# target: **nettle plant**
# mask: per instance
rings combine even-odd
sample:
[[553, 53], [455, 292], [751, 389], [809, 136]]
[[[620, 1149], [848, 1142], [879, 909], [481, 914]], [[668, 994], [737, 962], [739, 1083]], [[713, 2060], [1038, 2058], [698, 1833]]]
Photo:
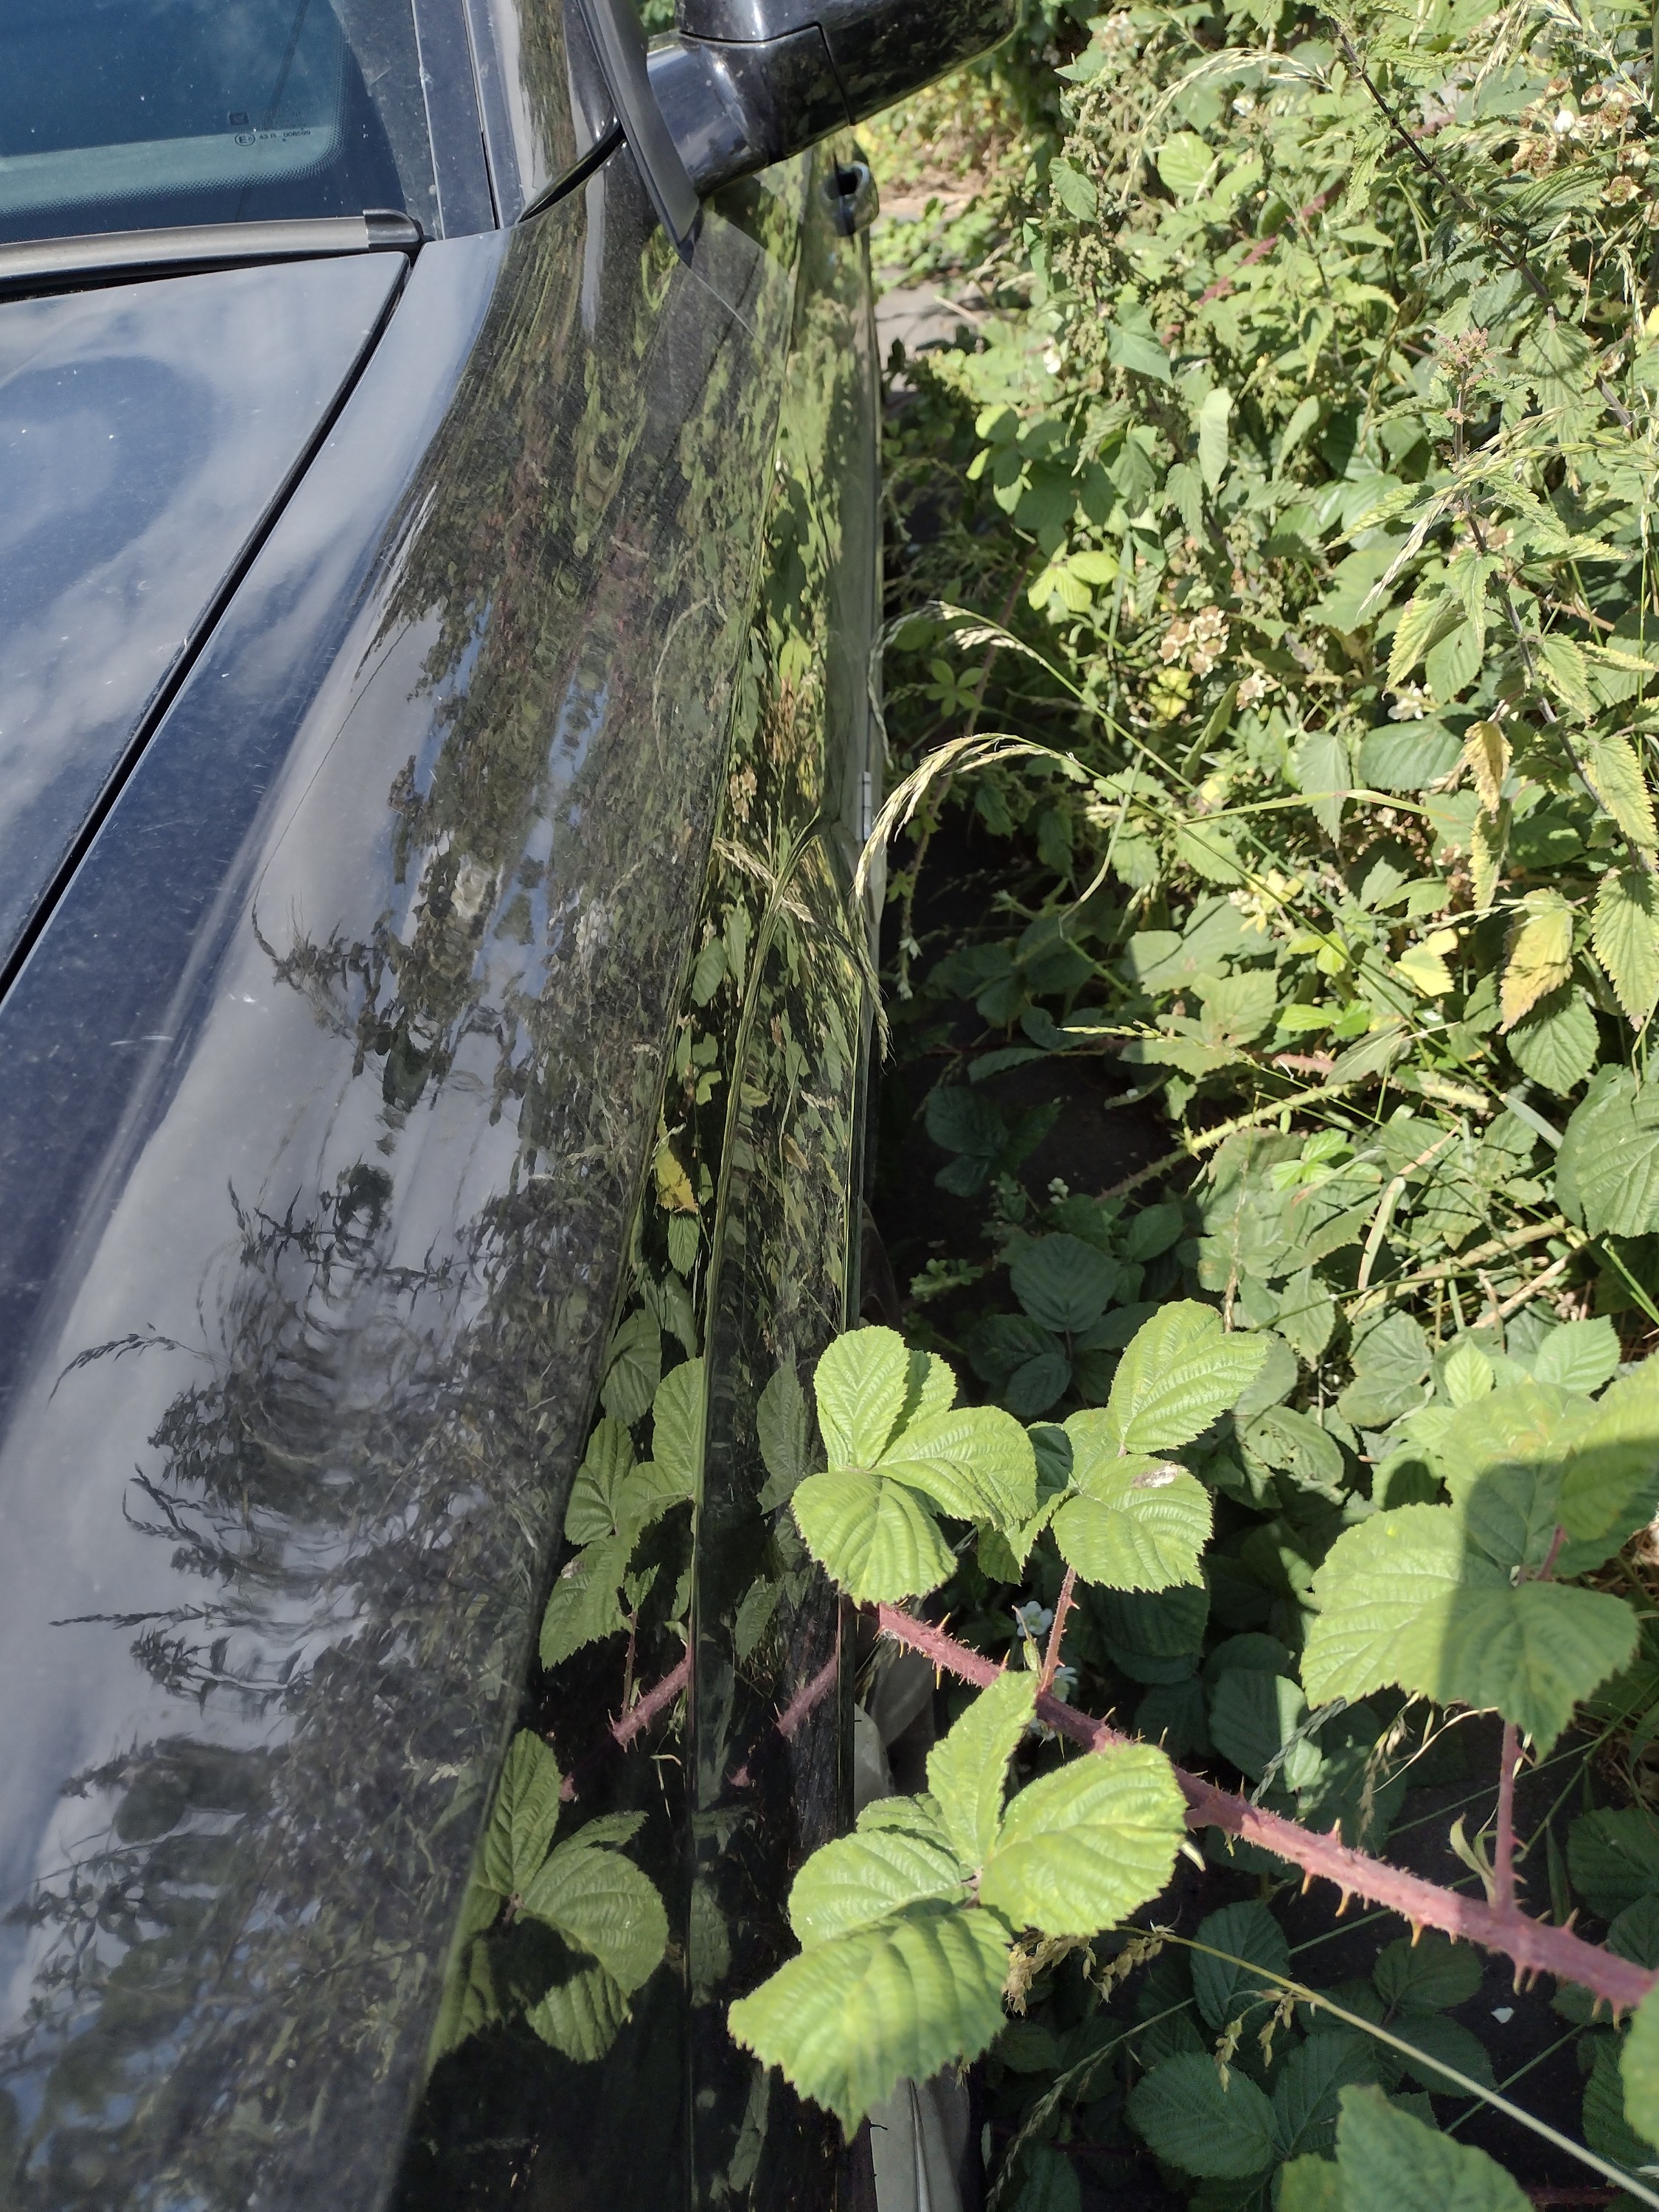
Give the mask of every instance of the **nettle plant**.
[[[825, 1468], [798, 1481], [792, 1509], [807, 1547], [848, 1598], [876, 1607], [882, 1631], [980, 1692], [928, 1755], [925, 1792], [878, 1800], [799, 1869], [788, 1905], [800, 1953], [729, 2011], [732, 2034], [851, 2129], [900, 2081], [973, 2059], [1008, 2032], [1038, 1976], [1079, 1952], [1103, 1995], [1148, 1966], [1142, 2019], [1164, 2020], [1157, 1978], [1170, 1946], [1192, 1954], [1188, 1997], [1216, 2041], [1153, 2040], [1127, 2105], [1128, 2120], [1157, 2154], [1186, 2173], [1245, 2184], [1281, 2169], [1279, 2206], [1390, 2209], [1421, 2199], [1503, 2207], [1527, 2201], [1483, 2153], [1451, 2143], [1379, 2093], [1413, 2078], [1480, 2093], [1650, 2203], [1659, 2198], [1632, 2175], [1659, 2142], [1659, 1997], [1632, 1927], [1607, 1948], [1522, 1911], [1517, 1899], [1512, 1788], [1523, 1753], [1547, 1754], [1586, 1701], [1633, 1659], [1639, 1621], [1626, 1595], [1586, 1585], [1659, 1504], [1659, 1370], [1644, 1366], [1610, 1382], [1581, 1348], [1582, 1389], [1462, 1354], [1438, 1393], [1400, 1423], [1391, 1475], [1415, 1497], [1389, 1510], [1357, 1500], [1314, 1579], [1300, 1658], [1267, 1638], [1285, 1672], [1246, 1668], [1284, 1728], [1261, 1787], [1247, 1800], [1176, 1765], [1164, 1748], [1087, 1717], [1058, 1696], [1067, 1629], [1086, 1590], [1115, 1603], [1203, 1585], [1215, 1503], [1200, 1475], [1217, 1430], [1251, 1402], [1281, 1340], [1227, 1327], [1212, 1306], [1177, 1299], [1134, 1332], [1100, 1406], [1027, 1427], [1000, 1407], [960, 1407], [947, 1364], [880, 1327], [842, 1336], [821, 1358], [814, 1384]], [[1498, 1808], [1491, 1843], [1461, 1839], [1485, 1899], [1434, 1885], [1297, 1819], [1297, 1758], [1328, 1722], [1382, 1688], [1503, 1717]], [[1595, 2058], [1626, 2165], [1571, 2144], [1498, 2095], [1480, 2043], [1443, 2010], [1469, 1997], [1480, 1976], [1472, 1942], [1559, 1979], [1565, 2010], [1635, 2012], [1622, 2045]], [[1223, 1905], [1190, 1936], [1130, 1917], [1156, 1904], [1206, 1831], [1405, 1916], [1413, 1934], [1382, 1950], [1370, 1983], [1334, 1996], [1293, 1978], [1285, 1934], [1264, 1902]], [[951, 1579], [971, 1547], [998, 1577], [1019, 1575], [1039, 1543], [1055, 1546], [1064, 1570], [1045, 1646], [1022, 1636], [1001, 1665], [912, 1609]], [[1609, 1812], [1573, 1843], [1580, 1881], [1650, 1901], [1656, 1851], [1640, 1814]], [[1063, 2075], [1002, 2163], [1006, 2175], [1067, 2084]], [[1054, 2154], [1032, 2139], [1027, 2165]]]

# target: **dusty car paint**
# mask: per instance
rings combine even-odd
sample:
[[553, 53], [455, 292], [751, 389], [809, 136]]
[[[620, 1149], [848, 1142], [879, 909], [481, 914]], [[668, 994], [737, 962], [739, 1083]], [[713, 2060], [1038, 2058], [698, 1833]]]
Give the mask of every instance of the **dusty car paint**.
[[41, 299], [0, 301], [0, 959], [2, 972], [85, 821], [217, 606], [251, 543], [301, 465], [376, 331], [408, 265], [403, 255], [381, 253], [200, 275]]

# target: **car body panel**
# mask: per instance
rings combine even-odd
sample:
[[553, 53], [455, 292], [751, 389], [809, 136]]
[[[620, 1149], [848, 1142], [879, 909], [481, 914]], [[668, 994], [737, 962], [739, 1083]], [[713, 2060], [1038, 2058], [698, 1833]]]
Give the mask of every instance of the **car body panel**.
[[0, 1645], [16, 1690], [0, 1711], [0, 1905], [5, 1924], [0, 2057], [27, 2151], [21, 2201], [55, 2206], [367, 2207], [381, 2202], [422, 2063], [474, 1841], [525, 1686], [534, 1632], [626, 1267], [629, 1225], [653, 1157], [675, 1002], [690, 969], [733, 709], [744, 692], [798, 268], [788, 239], [808, 188], [805, 166], [705, 226], [690, 269], [676, 263], [624, 158], [536, 223], [423, 248], [379, 347], [137, 764], [0, 1008]]
[[0, 303], [0, 943], [2, 969], [89, 817], [321, 431], [376, 332], [409, 264], [393, 252], [185, 276], [143, 284]]
[[[848, 899], [853, 860], [842, 800], [866, 804], [879, 766], [868, 680], [877, 588], [873, 337], [865, 248], [833, 233], [826, 191], [836, 158], [821, 159], [723, 195], [713, 219], [740, 224], [794, 280], [748, 624], [690, 973], [672, 1022], [652, 1170], [634, 1217], [590, 1457], [625, 1416], [641, 1453], [656, 1451], [653, 1379], [706, 1363], [706, 1434], [694, 1521], [669, 1513], [632, 1560], [638, 1594], [627, 1622], [531, 1676], [520, 1723], [553, 1746], [568, 1783], [556, 1838], [579, 1846], [589, 1823], [618, 1816], [644, 1823], [627, 1850], [660, 1894], [672, 1947], [598, 2062], [577, 2063], [539, 2033], [521, 1995], [538, 1964], [535, 1929], [484, 1926], [465, 1935], [449, 1970], [456, 2015], [415, 2122], [397, 2212], [479, 2212], [522, 2204], [830, 2207], [842, 2176], [838, 2131], [728, 2037], [726, 2009], [793, 1948], [784, 1905], [795, 1869], [845, 1822], [847, 1715], [837, 1599], [803, 1550], [787, 1503], [794, 1467], [778, 1448], [780, 1392], [793, 1393], [784, 1426], [805, 1451], [805, 1386], [816, 1358], [847, 1317], [855, 1233], [868, 981]], [[622, 1755], [606, 1745], [605, 1715], [654, 1715]], [[585, 1573], [591, 1524], [569, 1526], [561, 1572]]]

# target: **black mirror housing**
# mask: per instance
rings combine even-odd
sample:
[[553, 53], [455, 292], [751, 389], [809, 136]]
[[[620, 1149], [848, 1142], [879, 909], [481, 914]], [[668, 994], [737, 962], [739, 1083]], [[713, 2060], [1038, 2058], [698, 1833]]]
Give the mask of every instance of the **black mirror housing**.
[[648, 65], [651, 87], [691, 183], [700, 196], [790, 155], [878, 112], [1000, 42], [1012, 29], [1017, 0], [678, 0], [678, 33], [652, 49]]

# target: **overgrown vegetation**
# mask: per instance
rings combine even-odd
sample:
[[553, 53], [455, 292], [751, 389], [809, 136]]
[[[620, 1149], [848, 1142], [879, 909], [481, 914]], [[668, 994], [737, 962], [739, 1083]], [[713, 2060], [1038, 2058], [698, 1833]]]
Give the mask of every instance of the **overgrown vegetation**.
[[[1649, 542], [1659, 352], [1654, 25], [1644, 9], [1553, 0], [1311, 12], [1255, 3], [1034, 15], [981, 95], [957, 88], [896, 149], [945, 139], [1000, 161], [984, 191], [886, 239], [915, 274], [957, 270], [968, 336], [906, 365], [890, 452], [896, 625], [886, 670], [897, 793], [891, 1014], [946, 1194], [981, 1206], [983, 1233], [910, 1257], [908, 1382], [874, 1335], [818, 1382], [829, 1468], [796, 1495], [801, 1531], [841, 1584], [969, 1686], [1011, 1665], [935, 1752], [928, 1797], [885, 1802], [800, 1877], [801, 1957], [735, 2014], [737, 2030], [848, 2118], [896, 2075], [989, 2047], [994, 2191], [1001, 2208], [1073, 2207], [1091, 2154], [1140, 2156], [1202, 2208], [1514, 2204], [1534, 2184], [1656, 2203], [1644, 1991], [1659, 1961], [1659, 1829], [1648, 1751], [1659, 1723], [1651, 1514], [1659, 1498], [1659, 1096], [1648, 1082], [1647, 1031], [1659, 994], [1659, 846], [1650, 793], [1659, 612]], [[1297, 1892], [1301, 1871], [1553, 1976], [1558, 2032], [1507, 2099], [1565, 2123], [1492, 2130], [1503, 2006], [1478, 1954], [1377, 1916], [1368, 1972], [1323, 1976]], [[1081, 1716], [1110, 1710], [1173, 1760], [1204, 1875], [1182, 1873], [1170, 1767]], [[1193, 1394], [1175, 1424], [1136, 1431], [1140, 1394], [1174, 1372]], [[1157, 1111], [1160, 1158], [1126, 1176], [1116, 1132]], [[939, 901], [927, 855], [941, 833], [971, 888]], [[940, 1353], [986, 1403], [950, 1429]], [[1383, 1863], [1421, 1850], [1425, 1820], [1445, 1844], [1426, 1881]], [[1514, 2175], [1443, 2133], [1474, 2123]], [[1009, 1755], [1031, 1780], [1001, 1809]]]

